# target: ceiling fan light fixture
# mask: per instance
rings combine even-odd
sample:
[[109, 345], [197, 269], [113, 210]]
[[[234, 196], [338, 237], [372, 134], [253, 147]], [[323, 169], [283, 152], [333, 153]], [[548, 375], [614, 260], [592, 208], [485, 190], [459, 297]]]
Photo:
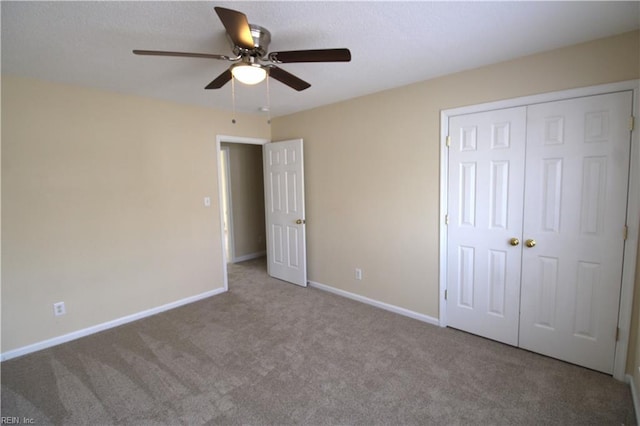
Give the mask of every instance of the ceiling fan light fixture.
[[267, 74], [266, 70], [262, 66], [258, 64], [249, 64], [241, 63], [233, 66], [231, 71], [234, 78], [235, 78], [242, 83], [249, 85], [253, 85], [257, 84], [261, 82], [266, 78]]

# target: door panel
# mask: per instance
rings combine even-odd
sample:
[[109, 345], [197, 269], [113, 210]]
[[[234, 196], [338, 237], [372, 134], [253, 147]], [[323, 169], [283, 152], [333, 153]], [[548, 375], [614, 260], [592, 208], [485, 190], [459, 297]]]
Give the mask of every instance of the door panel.
[[612, 374], [615, 351], [615, 341], [621, 280], [628, 179], [630, 138], [628, 123], [632, 102], [631, 91], [534, 105], [528, 107], [527, 120], [526, 181], [523, 239], [537, 241], [534, 247], [523, 246], [520, 333], [520, 347]]
[[448, 325], [517, 346], [518, 329], [521, 247], [509, 244], [512, 238], [521, 239], [522, 219], [526, 107], [521, 107], [459, 116], [450, 118], [449, 179], [448, 273], [449, 281], [447, 303]]
[[268, 272], [270, 276], [303, 286], [307, 286], [304, 193], [303, 141], [300, 139], [264, 144], [264, 160], [266, 215]]

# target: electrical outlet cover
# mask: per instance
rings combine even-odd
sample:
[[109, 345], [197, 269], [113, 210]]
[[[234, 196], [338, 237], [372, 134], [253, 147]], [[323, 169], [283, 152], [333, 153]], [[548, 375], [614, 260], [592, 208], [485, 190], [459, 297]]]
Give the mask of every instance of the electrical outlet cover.
[[57, 302], [59, 303], [54, 303], [54, 315], [57, 316], [63, 315], [66, 314], [66, 310], [64, 302]]

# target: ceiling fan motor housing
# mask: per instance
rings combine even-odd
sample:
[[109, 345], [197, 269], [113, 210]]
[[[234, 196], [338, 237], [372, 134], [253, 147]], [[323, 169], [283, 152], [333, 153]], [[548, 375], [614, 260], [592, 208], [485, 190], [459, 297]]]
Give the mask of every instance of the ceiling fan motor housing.
[[271, 40], [271, 34], [266, 28], [253, 24], [249, 24], [253, 41], [254, 47], [253, 49], [244, 49], [235, 45], [228, 33], [226, 34], [235, 55], [240, 56], [249, 55], [255, 57], [262, 58], [267, 54], [269, 45]]

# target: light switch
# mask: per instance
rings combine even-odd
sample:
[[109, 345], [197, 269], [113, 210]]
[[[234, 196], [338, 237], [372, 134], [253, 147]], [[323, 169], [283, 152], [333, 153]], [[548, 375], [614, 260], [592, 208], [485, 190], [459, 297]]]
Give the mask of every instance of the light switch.
[[211, 205], [211, 198], [209, 197], [204, 197], [204, 206], [206, 207], [210, 207]]

